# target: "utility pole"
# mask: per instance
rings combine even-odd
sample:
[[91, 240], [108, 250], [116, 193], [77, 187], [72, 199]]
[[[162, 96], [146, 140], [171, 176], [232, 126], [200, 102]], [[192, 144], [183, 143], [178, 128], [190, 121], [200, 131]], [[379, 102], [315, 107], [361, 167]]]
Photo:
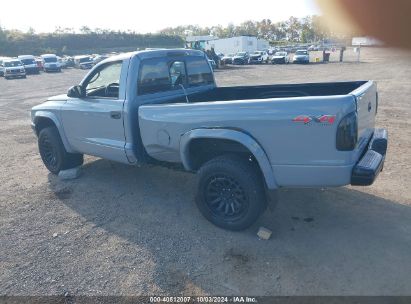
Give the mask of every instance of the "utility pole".
[[360, 61], [361, 47], [361, 43], [359, 43], [359, 45], [357, 49], [357, 63], [361, 62]]

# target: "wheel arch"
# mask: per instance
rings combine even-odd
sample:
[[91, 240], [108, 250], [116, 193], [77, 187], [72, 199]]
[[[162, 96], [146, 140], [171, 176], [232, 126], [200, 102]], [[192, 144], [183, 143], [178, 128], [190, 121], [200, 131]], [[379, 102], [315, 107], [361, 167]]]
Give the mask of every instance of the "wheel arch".
[[[189, 131], [182, 136], [180, 142], [180, 156], [185, 169], [189, 171], [197, 171], [202, 164], [206, 161], [225, 152], [248, 153], [254, 157], [263, 176], [268, 189], [273, 190], [278, 188], [269, 160], [265, 152], [256, 140], [249, 135], [239, 130], [219, 128], [203, 128]], [[205, 158], [196, 159], [193, 150], [194, 144], [200, 142], [206, 143], [202, 146], [209, 148], [216, 153], [207, 154]], [[220, 147], [216, 150], [213, 150], [209, 143], [215, 143]]]
[[50, 112], [44, 111], [37, 111], [34, 115], [33, 121], [36, 134], [38, 136], [41, 130], [47, 127], [53, 126], [57, 128], [58, 132], [63, 143], [64, 147], [67, 152], [71, 153], [75, 152], [70, 146], [65, 135], [63, 128], [61, 124], [55, 114]]

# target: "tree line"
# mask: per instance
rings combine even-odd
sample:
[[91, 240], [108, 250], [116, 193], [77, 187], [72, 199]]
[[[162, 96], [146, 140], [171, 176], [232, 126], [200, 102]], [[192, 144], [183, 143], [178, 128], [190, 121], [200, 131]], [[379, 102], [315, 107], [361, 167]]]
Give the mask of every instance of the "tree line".
[[329, 39], [347, 40], [352, 38], [356, 33], [343, 34], [332, 32], [327, 26], [322, 16], [313, 15], [302, 18], [291, 17], [287, 20], [278, 22], [273, 22], [269, 19], [264, 19], [260, 21], [246, 21], [238, 25], [235, 25], [231, 23], [226, 26], [219, 25], [208, 27], [201, 27], [197, 25], [188, 25], [173, 27], [169, 27], [159, 31], [161, 34], [182, 36], [189, 35], [212, 35], [221, 38], [225, 38], [237, 36], [256, 36], [268, 40], [271, 44], [284, 43], [314, 43]]
[[211, 35], [223, 38], [244, 35], [255, 36], [266, 39], [272, 44], [285, 43], [316, 43], [330, 38], [349, 39], [354, 35], [341, 35], [332, 32], [325, 26], [322, 16], [309, 16], [302, 18], [290, 17], [287, 21], [273, 22], [269, 19], [264, 19], [260, 21], [246, 21], [238, 25], [230, 23], [226, 26], [219, 25], [208, 27], [201, 27], [197, 25], [189, 25], [165, 28], [156, 33], [140, 34], [130, 30], [124, 31], [116, 31], [98, 28], [92, 29], [84, 25], [77, 32], [72, 28], [57, 27], [53, 33], [44, 33], [38, 34], [31, 28], [26, 32], [3, 29], [0, 25], [0, 55], [15, 56], [21, 54], [28, 54], [55, 53], [60, 55], [65, 54], [71, 55], [81, 53], [100, 53], [112, 51], [130, 51], [143, 48], [171, 48], [184, 46], [184, 38], [188, 35]]
[[11, 56], [15, 56], [23, 54], [32, 54], [37, 55], [45, 53], [54, 53], [60, 55], [73, 55], [81, 53], [102, 53], [114, 51], [132, 51], [137, 49], [150, 48], [172, 48], [184, 46], [184, 39], [179, 36], [158, 33], [154, 34], [140, 34], [129, 31], [117, 31], [96, 29], [92, 30], [85, 26], [80, 29], [80, 33], [76, 33], [71, 29], [67, 29], [57, 28], [53, 33], [37, 34], [32, 29], [26, 32], [15, 30], [8, 30], [0, 27], [0, 55]]

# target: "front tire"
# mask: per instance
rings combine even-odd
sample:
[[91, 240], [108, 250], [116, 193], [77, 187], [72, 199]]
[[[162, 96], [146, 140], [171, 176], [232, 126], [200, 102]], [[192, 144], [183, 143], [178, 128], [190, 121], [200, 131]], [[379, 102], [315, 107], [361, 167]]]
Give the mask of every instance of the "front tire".
[[199, 209], [205, 218], [217, 226], [224, 229], [236, 231], [243, 230], [249, 227], [256, 221], [266, 208], [267, 202], [262, 178], [257, 166], [248, 160], [235, 155], [222, 155], [211, 160], [204, 164], [198, 172], [199, 178], [196, 202]]
[[38, 144], [40, 155], [44, 164], [49, 171], [54, 174], [58, 174], [62, 170], [73, 168], [79, 166], [83, 164], [83, 154], [75, 154], [66, 152], [58, 131], [56, 127], [46, 127], [40, 131], [38, 138]]

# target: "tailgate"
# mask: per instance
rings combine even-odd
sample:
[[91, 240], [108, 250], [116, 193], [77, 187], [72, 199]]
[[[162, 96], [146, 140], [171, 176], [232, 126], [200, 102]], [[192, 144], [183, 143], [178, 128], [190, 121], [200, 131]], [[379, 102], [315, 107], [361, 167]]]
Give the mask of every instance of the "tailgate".
[[364, 140], [368, 140], [372, 134], [374, 129], [376, 112], [378, 104], [378, 99], [376, 83], [373, 81], [368, 81], [357, 89], [350, 93], [355, 96], [357, 109], [358, 129], [358, 143], [361, 144]]

